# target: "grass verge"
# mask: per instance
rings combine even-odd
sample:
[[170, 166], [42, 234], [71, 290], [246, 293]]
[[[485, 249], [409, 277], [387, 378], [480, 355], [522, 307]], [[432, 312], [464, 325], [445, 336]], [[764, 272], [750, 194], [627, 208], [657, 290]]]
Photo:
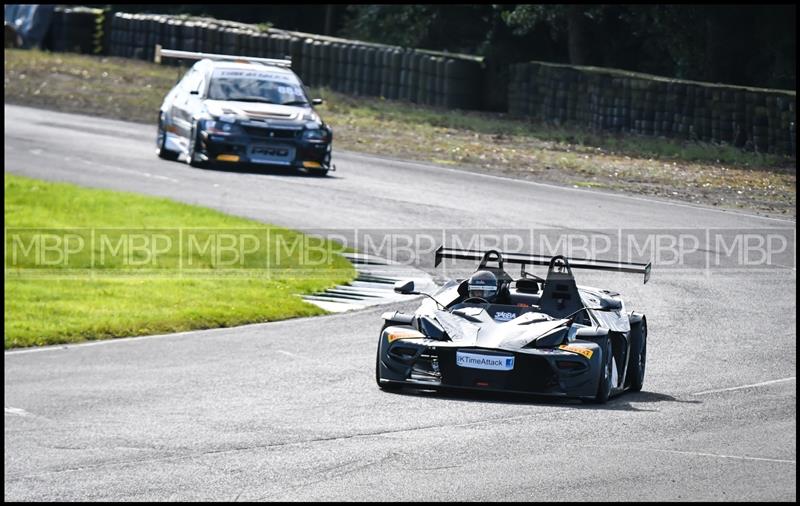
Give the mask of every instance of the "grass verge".
[[[714, 206], [745, 209], [766, 214], [796, 216], [796, 159], [746, 152], [730, 146], [633, 135], [606, 134], [575, 126], [558, 127], [511, 118], [506, 114], [449, 110], [369, 97], [352, 97], [324, 89], [315, 91], [327, 100], [318, 110], [334, 128], [335, 148], [423, 161], [519, 178], [582, 187], [656, 196]], [[6, 102], [143, 122], [152, 124], [164, 96], [181, 74], [180, 69], [120, 58], [6, 49], [4, 90]]]
[[227, 215], [205, 208], [177, 203], [170, 200], [48, 182], [5, 174], [5, 242], [4, 319], [5, 349], [10, 348], [230, 326], [326, 313], [321, 309], [302, 300], [299, 296], [353, 280], [356, 270], [339, 254], [341, 246], [285, 229]]

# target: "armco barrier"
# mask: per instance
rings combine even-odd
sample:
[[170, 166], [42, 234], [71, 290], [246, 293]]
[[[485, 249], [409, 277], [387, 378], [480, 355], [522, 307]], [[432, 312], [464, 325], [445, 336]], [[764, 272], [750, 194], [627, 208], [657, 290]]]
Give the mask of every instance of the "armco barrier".
[[796, 94], [792, 91], [759, 89], [677, 80], [612, 69], [533, 62], [502, 66], [473, 56], [404, 48], [271, 28], [263, 31], [252, 25], [216, 19], [148, 14], [115, 13], [82, 7], [56, 7], [50, 38], [53, 51], [73, 51], [152, 60], [154, 45], [185, 50], [292, 59], [292, 67], [309, 86], [328, 86], [339, 92], [396, 99], [449, 108], [507, 110], [514, 115], [561, 123], [568, 122], [604, 130], [722, 142], [762, 152], [795, 155]]
[[534, 62], [511, 65], [508, 96], [509, 110], [512, 114], [559, 123], [571, 122], [603, 130], [692, 139], [710, 142], [722, 142], [764, 153], [795, 154], [796, 93], [792, 91], [751, 88], [673, 79], [613, 69]]

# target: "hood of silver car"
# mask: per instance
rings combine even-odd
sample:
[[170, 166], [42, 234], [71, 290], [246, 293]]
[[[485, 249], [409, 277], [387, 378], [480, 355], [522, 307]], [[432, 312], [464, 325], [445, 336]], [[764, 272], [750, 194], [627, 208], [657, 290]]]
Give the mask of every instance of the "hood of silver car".
[[214, 116], [235, 116], [241, 120], [267, 120], [290, 121], [318, 121], [318, 116], [308, 108], [256, 102], [223, 101], [217, 100], [205, 100], [205, 106], [208, 112]]

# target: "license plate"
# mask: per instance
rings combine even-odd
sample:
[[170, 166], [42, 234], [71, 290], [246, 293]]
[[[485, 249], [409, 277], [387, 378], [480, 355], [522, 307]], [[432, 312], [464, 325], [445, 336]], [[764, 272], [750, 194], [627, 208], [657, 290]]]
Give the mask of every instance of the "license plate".
[[456, 357], [456, 364], [461, 367], [477, 369], [504, 371], [508, 371], [513, 370], [514, 364], [514, 356], [490, 355], [457, 351]]
[[286, 158], [289, 154], [289, 149], [281, 147], [264, 147], [256, 146], [251, 149], [251, 154], [256, 156], [277, 157], [281, 157]]

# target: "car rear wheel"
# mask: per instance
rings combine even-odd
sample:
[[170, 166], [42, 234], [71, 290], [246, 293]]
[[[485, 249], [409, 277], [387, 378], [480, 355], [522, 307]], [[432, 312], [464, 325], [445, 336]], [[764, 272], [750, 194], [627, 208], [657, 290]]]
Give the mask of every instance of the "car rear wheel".
[[631, 372], [630, 390], [636, 392], [641, 391], [643, 384], [645, 374], [646, 358], [647, 336], [647, 325], [646, 320], [643, 316], [641, 323], [631, 325], [631, 351], [629, 369]]
[[611, 343], [609, 339], [605, 339], [603, 347], [603, 366], [598, 383], [598, 390], [596, 395], [594, 401], [598, 403], [605, 403], [609, 398], [612, 386], [612, 365], [613, 357]]

